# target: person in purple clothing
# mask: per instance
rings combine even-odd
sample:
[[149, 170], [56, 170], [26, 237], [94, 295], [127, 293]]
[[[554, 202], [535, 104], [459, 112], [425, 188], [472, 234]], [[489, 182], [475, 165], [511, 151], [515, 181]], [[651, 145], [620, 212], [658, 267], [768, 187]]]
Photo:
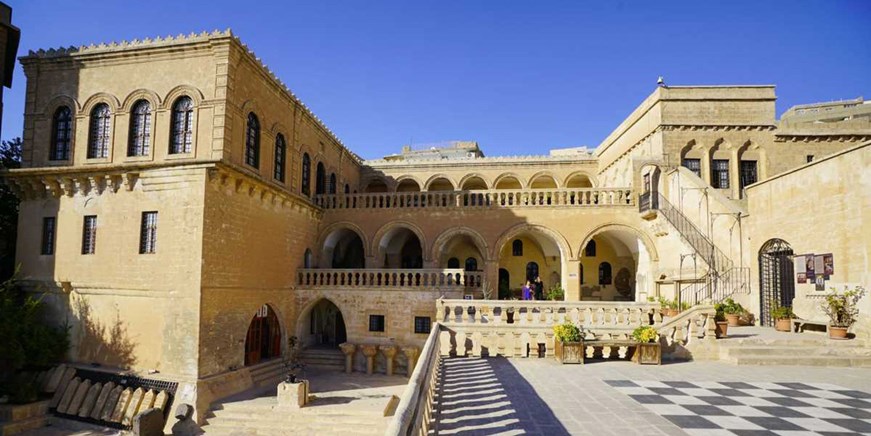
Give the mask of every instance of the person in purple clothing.
[[531, 300], [531, 286], [529, 280], [527, 280], [523, 286], [522, 289], [522, 299], [525, 300]]

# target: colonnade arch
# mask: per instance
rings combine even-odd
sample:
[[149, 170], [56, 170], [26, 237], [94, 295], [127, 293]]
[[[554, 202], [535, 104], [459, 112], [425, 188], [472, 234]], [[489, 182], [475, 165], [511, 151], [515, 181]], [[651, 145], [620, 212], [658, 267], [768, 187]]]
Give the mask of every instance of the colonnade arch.
[[[642, 295], [650, 293], [653, 287], [654, 275], [659, 257], [652, 239], [644, 232], [625, 224], [606, 224], [593, 229], [580, 244], [578, 252], [579, 265], [577, 274], [581, 300], [628, 301], [637, 301]], [[589, 250], [594, 243], [595, 249]]]

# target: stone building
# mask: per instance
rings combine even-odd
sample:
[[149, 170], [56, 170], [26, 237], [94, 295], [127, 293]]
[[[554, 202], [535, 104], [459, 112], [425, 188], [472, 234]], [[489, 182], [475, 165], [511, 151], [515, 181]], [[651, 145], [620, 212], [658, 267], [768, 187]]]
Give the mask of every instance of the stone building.
[[[203, 411], [211, 401], [248, 388], [266, 373], [274, 375], [291, 336], [307, 347], [369, 342], [413, 346], [422, 344], [435, 317], [435, 301], [440, 298], [511, 298], [528, 278], [542, 277], [546, 290], [561, 287], [566, 300], [641, 301], [658, 296], [690, 303], [734, 296], [763, 320], [771, 302], [761, 300], [759, 277], [752, 271], [766, 242], [751, 234], [771, 211], [748, 209], [748, 187], [814, 159], [853, 148], [871, 138], [868, 117], [850, 115], [824, 123], [800, 115], [776, 120], [774, 86], [658, 87], [590, 153], [583, 149], [557, 150], [546, 156], [487, 157], [476, 142], [461, 142], [364, 161], [348, 148], [230, 31], [32, 52], [21, 58], [27, 80], [23, 168], [4, 175], [22, 199], [17, 251], [26, 285], [49, 301], [55, 322], [72, 325], [71, 361], [145, 373], [180, 383], [179, 397]], [[778, 288], [768, 295], [788, 305], [794, 296], [781, 284], [763, 283]], [[829, 280], [846, 283], [846, 269], [837, 268]], [[867, 264], [862, 271], [848, 280], [868, 282]], [[868, 189], [845, 188], [868, 201]], [[850, 101], [852, 115], [869, 105]], [[777, 229], [766, 228], [765, 237], [777, 238]]]

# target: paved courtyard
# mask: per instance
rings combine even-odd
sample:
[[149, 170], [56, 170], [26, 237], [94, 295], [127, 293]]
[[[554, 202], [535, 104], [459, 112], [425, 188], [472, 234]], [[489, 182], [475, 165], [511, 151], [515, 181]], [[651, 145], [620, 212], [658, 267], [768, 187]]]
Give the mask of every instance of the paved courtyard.
[[589, 362], [585, 365], [561, 365], [553, 359], [454, 358], [443, 361], [438, 434], [448, 435], [459, 434], [625, 435], [681, 435], [685, 434], [724, 435], [800, 435], [871, 434], [871, 369], [786, 366], [739, 366], [717, 362], [672, 363], [659, 366], [642, 366], [626, 361]]

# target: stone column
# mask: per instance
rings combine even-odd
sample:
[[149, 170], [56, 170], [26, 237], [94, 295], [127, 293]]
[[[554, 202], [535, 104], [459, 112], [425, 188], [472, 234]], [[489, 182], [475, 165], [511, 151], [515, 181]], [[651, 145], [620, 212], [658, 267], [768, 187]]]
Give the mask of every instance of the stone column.
[[488, 287], [493, 290], [490, 296], [490, 299], [497, 300], [499, 299], [498, 290], [498, 273], [499, 265], [498, 261], [489, 260], [484, 262], [482, 282], [483, 286]]
[[567, 274], [563, 275], [566, 279], [565, 296], [565, 301], [580, 301], [581, 299], [580, 279], [579, 275], [580, 263], [580, 259], [571, 259], [566, 261]]
[[418, 347], [402, 347], [402, 352], [406, 355], [408, 365], [407, 374], [408, 377], [411, 377], [415, 367], [419, 351]]
[[360, 346], [361, 351], [367, 360], [367, 374], [369, 375], [373, 374], [374, 370], [374, 358], [377, 353], [378, 347], [377, 345], [365, 344]]
[[346, 342], [339, 345], [341, 350], [345, 355], [345, 372], [349, 374], [353, 371], [353, 362], [354, 356], [356, 349], [356, 345], [351, 343]]
[[397, 353], [399, 349], [396, 345], [387, 345], [385, 346], [380, 346], [381, 350], [385, 357], [386, 361], [386, 375], [390, 376], [393, 375], [394, 365], [394, 358]]

